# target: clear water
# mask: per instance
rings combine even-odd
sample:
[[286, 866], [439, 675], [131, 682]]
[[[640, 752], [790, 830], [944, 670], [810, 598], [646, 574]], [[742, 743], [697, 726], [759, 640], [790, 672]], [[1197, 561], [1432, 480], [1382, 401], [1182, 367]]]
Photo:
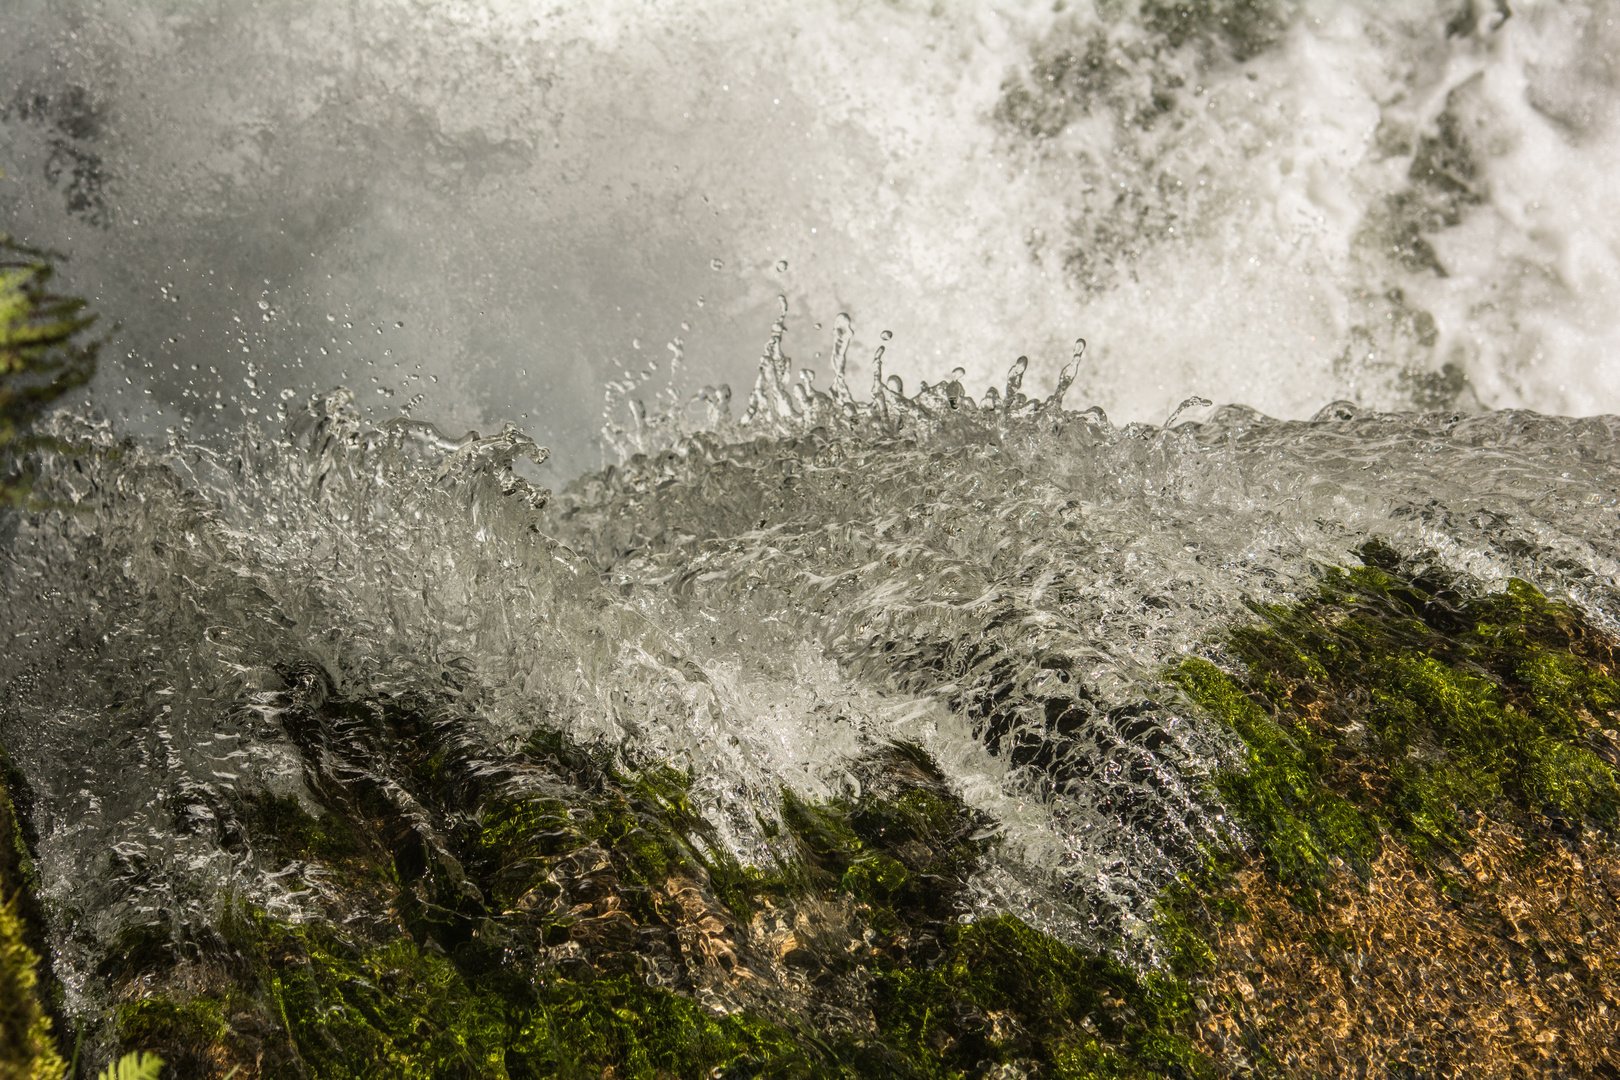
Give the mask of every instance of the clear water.
[[4, 742], [34, 787], [42, 877], [74, 1006], [96, 999], [95, 965], [120, 927], [134, 921], [204, 926], [229, 893], [293, 919], [316, 917], [315, 896], [232, 834], [230, 806], [242, 795], [303, 793], [304, 762], [278, 717], [290, 666], [318, 664], [344, 693], [450, 693], [461, 736], [496, 759], [542, 725], [617, 747], [630, 764], [667, 760], [693, 772], [695, 801], [740, 859], [767, 865], [781, 790], [819, 799], [851, 791], [857, 756], [888, 739], [918, 743], [935, 756], [965, 800], [989, 814], [1000, 840], [977, 900], [1077, 940], [1153, 953], [1143, 925], [1151, 897], [1220, 830], [1221, 809], [1197, 793], [1199, 777], [1235, 751], [1223, 736], [1164, 702], [1157, 674], [1178, 656], [1205, 651], [1248, 601], [1284, 600], [1310, 588], [1321, 564], [1354, 562], [1350, 548], [1375, 533], [1487, 582], [1516, 574], [1578, 601], [1611, 628], [1619, 617], [1615, 419], [1561, 420], [1528, 413], [1361, 414], [1342, 404], [1317, 421], [1284, 422], [1228, 407], [1203, 424], [1115, 426], [1101, 413], [1023, 397], [1013, 377], [991, 406], [946, 383], [909, 397], [886, 388], [874, 401], [807, 393], [773, 411], [768, 383], [758, 409], [579, 481], [550, 502], [512, 467], [544, 453], [519, 431], [451, 439], [417, 420], [364, 426], [344, 392], [310, 400], [279, 433], [250, 428], [228, 449], [118, 441], [108, 425], [61, 416], [56, 433], [85, 452], [47, 455], [41, 495], [57, 505], [13, 524], [6, 548]]
[[[343, 691], [451, 693], [464, 737], [497, 756], [540, 724], [692, 769], [699, 806], [742, 860], [767, 862], [780, 790], [824, 798], [858, 782], [849, 764], [885, 739], [921, 743], [1000, 837], [976, 900], [1073, 939], [1150, 954], [1147, 902], [1223, 823], [1198, 781], [1236, 748], [1169, 700], [1157, 674], [1262, 601], [1295, 597], [1374, 533], [1488, 583], [1522, 576], [1620, 629], [1616, 424], [1620, 405], [1613, 8], [1578, 4], [1373, 4], [1279, 4], [1254, 23], [1183, 26], [1147, 5], [743, 9], [371, 5], [36, 4], [10, 0], [0, 52], [0, 221], [73, 253], [67, 279], [119, 325], [91, 400], [52, 422], [80, 451], [42, 457], [44, 510], [4, 522], [0, 738], [30, 781], [58, 965], [74, 1011], [98, 1004], [96, 966], [121, 925], [206, 923], [231, 894], [293, 919], [317, 917], [309, 886], [230, 838], [230, 804], [241, 793], [303, 794], [303, 765], [278, 712], [288, 664], [318, 664]], [[755, 339], [786, 304], [757, 369]]]

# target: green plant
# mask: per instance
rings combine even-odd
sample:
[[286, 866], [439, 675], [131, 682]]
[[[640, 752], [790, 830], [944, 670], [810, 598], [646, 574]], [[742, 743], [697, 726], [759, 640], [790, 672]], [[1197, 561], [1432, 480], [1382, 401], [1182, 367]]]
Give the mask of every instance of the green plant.
[[17, 244], [10, 237], [0, 233], [0, 468], [0, 505], [16, 504], [26, 497], [30, 482], [17, 471], [17, 456], [33, 444], [25, 435], [35, 420], [57, 399], [87, 382], [94, 375], [99, 342], [82, 340], [96, 316], [86, 314], [84, 300], [52, 294], [47, 287], [54, 273], [49, 253]]
[[136, 1051], [123, 1055], [115, 1064], [111, 1064], [99, 1075], [98, 1080], [159, 1080], [164, 1061], [157, 1054]]

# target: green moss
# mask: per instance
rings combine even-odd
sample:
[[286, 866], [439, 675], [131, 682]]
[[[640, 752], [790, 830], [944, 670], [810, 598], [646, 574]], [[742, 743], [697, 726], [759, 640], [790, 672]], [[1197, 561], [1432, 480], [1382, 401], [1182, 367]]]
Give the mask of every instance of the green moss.
[[21, 818], [11, 796], [17, 778], [4, 750], [0, 747], [0, 1080], [56, 1080], [65, 1070], [53, 1034], [44, 988], [49, 985], [48, 971], [40, 960], [40, 926], [36, 878]]
[[[297, 800], [263, 795], [238, 801], [237, 817], [252, 847], [279, 860], [318, 860], [339, 871], [321, 878], [340, 918], [293, 926], [236, 906], [218, 925], [229, 978], [208, 994], [165, 998], [155, 989], [174, 966], [175, 940], [200, 936], [162, 926], [132, 929], [112, 976], [150, 996], [121, 1009], [119, 1039], [186, 1062], [182, 1075], [221, 1075], [227, 1062], [256, 1060], [264, 1077], [930, 1077], [978, 1075], [982, 1061], [1035, 1063], [1055, 1076], [1197, 1075], [1177, 1029], [1186, 1011], [1179, 982], [1142, 980], [1109, 958], [1084, 954], [1009, 918], [962, 925], [960, 894], [985, 852], [984, 820], [953, 795], [929, 757], [914, 747], [889, 747], [862, 764], [860, 796], [814, 803], [783, 793], [777, 861], [768, 867], [740, 866], [693, 803], [691, 776], [661, 763], [641, 768], [542, 730], [512, 759], [509, 774], [466, 759], [423, 701], [337, 699], [316, 672], [288, 672], [296, 694], [285, 723], [307, 759], [309, 789], [324, 811], [312, 816]], [[719, 985], [734, 984], [739, 1001], [760, 1000], [752, 981], [779, 963], [799, 966], [807, 981], [772, 1012], [716, 1010], [701, 1001]], [[781, 962], [750, 934], [754, 911], [807, 930]], [[861, 1019], [832, 1034], [815, 1029], [821, 1009]], [[386, 776], [365, 775], [345, 757], [385, 763]]]
[[171, 1077], [202, 1077], [218, 1074], [209, 1067], [214, 1061], [223, 1059], [228, 1030], [222, 1003], [204, 996], [178, 1002], [162, 996], [130, 1001], [118, 1007], [115, 1018], [119, 1053], [124, 1054], [156, 1053], [164, 1062]]
[[617, 1075], [637, 1078], [701, 1076], [800, 1078], [847, 1076], [848, 1071], [807, 1051], [802, 1036], [762, 1019], [741, 1014], [718, 1016], [689, 999], [651, 988], [631, 977], [618, 977], [579, 987], [561, 983], [547, 985], [542, 992], [542, 1006], [519, 1031], [507, 1061], [511, 1076], [595, 1079], [614, 1069]]
[[40, 1000], [37, 971], [38, 957], [25, 943], [25, 929], [14, 901], [0, 902], [0, 1078], [7, 1080], [56, 1080], [63, 1075], [64, 1065], [52, 1037], [50, 1020]]
[[597, 792], [593, 798], [571, 802], [555, 798], [497, 798], [485, 803], [472, 857], [493, 870], [496, 902], [508, 907], [541, 882], [547, 861], [593, 842], [612, 856], [621, 884], [629, 887], [638, 915], [653, 916], [652, 893], [662, 890], [672, 876], [707, 881], [730, 911], [746, 920], [753, 912], [752, 896], [772, 888], [772, 875], [744, 868], [719, 842], [711, 824], [690, 805], [691, 776], [660, 764], [629, 775], [575, 748], [566, 746], [556, 733], [540, 732], [531, 742], [525, 753], [550, 762], [579, 787]]
[[1369, 866], [1383, 822], [1374, 814], [1362, 810], [1321, 783], [1323, 742], [1302, 725], [1286, 731], [1242, 693], [1236, 682], [1206, 661], [1194, 659], [1185, 661], [1172, 677], [1194, 700], [1225, 720], [1247, 743], [1247, 772], [1224, 772], [1215, 779], [1216, 788], [1259, 847], [1269, 866], [1307, 902], [1336, 858], [1362, 868]]
[[[533, 969], [496, 980], [471, 977], [453, 958], [404, 938], [367, 948], [346, 940], [328, 927], [285, 925], [252, 910], [236, 909], [221, 927], [237, 954], [252, 966], [255, 980], [246, 991], [260, 1013], [281, 1030], [285, 1043], [271, 1048], [261, 1063], [265, 1077], [378, 1078], [519, 1078], [616, 1076], [644, 1080], [669, 1076], [738, 1075], [805, 1078], [842, 1075], [836, 1066], [818, 1058], [793, 1031], [754, 1016], [716, 1014], [693, 1001], [630, 976], [577, 980]], [[200, 998], [181, 1004], [158, 1000], [137, 1002], [120, 1010], [120, 1029], [125, 1043], [170, 1047], [189, 1039], [218, 1041], [225, 1036], [220, 1002]]]
[[1156, 905], [1154, 924], [1170, 972], [1182, 979], [1193, 979], [1215, 970], [1219, 958], [1206, 939], [1205, 928], [1216, 922], [1230, 923], [1247, 920], [1249, 914], [1244, 905], [1230, 896], [1231, 877], [1238, 863], [1231, 853], [1215, 851], [1203, 865], [1184, 873], [1161, 894]]
[[1031, 1063], [1057, 1077], [1196, 1077], [1214, 1075], [1209, 1065], [1176, 1030], [1188, 1016], [1188, 998], [1180, 984], [1168, 978], [1144, 978], [1108, 957], [1081, 952], [1031, 928], [1012, 916], [999, 916], [948, 930], [946, 960], [931, 968], [905, 967], [885, 971], [878, 982], [876, 1015], [884, 1036], [915, 1076], [949, 1078], [983, 1075], [985, 1064]]
[[169, 970], [177, 960], [172, 928], [166, 923], [136, 923], [121, 927], [114, 946], [98, 965], [97, 975], [115, 981], [135, 978], [141, 974]]
[[370, 949], [357, 948], [329, 933], [299, 930], [261, 921], [256, 945], [263, 950], [260, 987], [271, 1015], [283, 1023], [300, 1061], [315, 1075], [334, 1078], [374, 1076], [415, 1077], [498, 1075], [506, 1033], [504, 1004], [492, 995], [471, 990], [449, 959], [404, 938]]
[[1248, 749], [1247, 771], [1221, 774], [1215, 784], [1273, 872], [1308, 901], [1323, 874], [1339, 858], [1364, 872], [1383, 837], [1390, 836], [1426, 858], [1468, 844], [1467, 822], [1481, 812], [1573, 828], [1612, 828], [1620, 818], [1620, 786], [1614, 767], [1614, 712], [1620, 704], [1613, 647], [1571, 606], [1550, 600], [1526, 582], [1514, 580], [1498, 593], [1464, 596], [1453, 577], [1431, 568], [1403, 574], [1400, 555], [1376, 540], [1363, 548], [1365, 567], [1327, 571], [1318, 596], [1294, 606], [1255, 606], [1264, 622], [1233, 633], [1231, 646], [1246, 668], [1234, 676], [1201, 659], [1186, 659], [1169, 678], [1242, 737]]
[[295, 795], [277, 796], [261, 793], [243, 799], [241, 813], [250, 832], [274, 859], [284, 863], [296, 859], [313, 859], [328, 863], [345, 863], [365, 856], [366, 850], [361, 840], [344, 816], [336, 813], [328, 813], [318, 817], [309, 813]]

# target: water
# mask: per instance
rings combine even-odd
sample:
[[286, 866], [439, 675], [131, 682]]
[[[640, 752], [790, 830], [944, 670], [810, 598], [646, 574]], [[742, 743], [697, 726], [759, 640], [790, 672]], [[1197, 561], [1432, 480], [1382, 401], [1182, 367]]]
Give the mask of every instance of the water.
[[343, 391], [302, 404], [281, 432], [248, 428], [229, 449], [118, 440], [109, 425], [61, 416], [52, 432], [81, 451], [46, 455], [39, 496], [55, 506], [14, 522], [7, 546], [4, 742], [33, 787], [41, 872], [70, 1009], [97, 1002], [96, 965], [125, 924], [206, 925], [230, 895], [296, 921], [320, 915], [307, 883], [241, 841], [231, 809], [257, 792], [311, 799], [298, 743], [282, 722], [289, 671], [312, 664], [343, 694], [445, 696], [460, 738], [496, 761], [540, 726], [617, 749], [629, 765], [664, 761], [692, 772], [694, 803], [739, 860], [769, 866], [781, 790], [815, 800], [858, 790], [857, 759], [895, 739], [923, 746], [967, 803], [989, 815], [998, 844], [975, 901], [1094, 947], [1154, 949], [1143, 930], [1152, 896], [1224, 829], [1198, 778], [1234, 760], [1231, 739], [1163, 701], [1162, 669], [1182, 655], [1219, 652], [1214, 636], [1253, 603], [1295, 598], [1372, 534], [1487, 583], [1518, 575], [1575, 600], [1611, 629], [1618, 619], [1614, 419], [1564, 420], [1524, 412], [1368, 414], [1339, 403], [1311, 422], [1284, 422], [1230, 406], [1203, 424], [1114, 426], [1102, 413], [1024, 397], [1013, 369], [1004, 392], [977, 402], [954, 385], [864, 399], [804, 395], [813, 412], [773, 411], [767, 391], [746, 426], [731, 418], [575, 483], [551, 501], [512, 468], [544, 453], [519, 431], [451, 439], [418, 420], [363, 425]]
[[782, 791], [814, 801], [857, 791], [879, 747], [916, 743], [985, 822], [992, 849], [965, 902], [976, 914], [1010, 911], [1063, 939], [1153, 966], [1152, 898], [1232, 826], [1203, 779], [1241, 758], [1234, 737], [1192, 714], [1161, 677], [1180, 657], [1221, 656], [1220, 635], [1260, 603], [1297, 600], [1373, 535], [1492, 588], [1519, 576], [1620, 631], [1617, 462], [1615, 33], [1611, 6], [1543, 3], [1208, 5], [1209, 19], [1158, 4], [742, 9], [704, 18], [680, 6], [581, 11], [356, 3], [289, 15], [283, 5], [12, 5], [0, 54], [0, 223], [72, 253], [67, 280], [117, 324], [92, 396], [52, 420], [35, 509], [4, 520], [0, 738], [30, 784], [52, 949], [72, 1015], [108, 1005], [103, 964], [127, 926], [207, 927], [238, 899], [292, 922], [328, 919], [328, 894], [244, 837], [239, 807], [265, 793], [317, 809], [311, 752], [292, 725], [296, 672], [319, 671], [339, 695], [431, 698], [461, 747], [494, 770], [537, 728], [692, 773], [692, 802], [729, 855], [758, 866], [778, 858]]
[[0, 57], [0, 217], [12, 233], [73, 253], [67, 279], [120, 325], [95, 397], [124, 422], [158, 434], [177, 422], [217, 433], [272, 411], [283, 388], [305, 395], [347, 384], [374, 423], [404, 407], [447, 428], [518, 423], [553, 447], [552, 485], [605, 462], [591, 402], [607, 384], [668, 363], [667, 343], [682, 338], [692, 386], [750, 380], [749, 357], [781, 291], [791, 297], [797, 354], [826, 348], [808, 328], [847, 310], [858, 319], [857, 370], [889, 329], [888, 365], [911, 385], [961, 365], [975, 387], [995, 380], [1019, 352], [1031, 356], [1030, 385], [1048, 393], [1078, 334], [1094, 343], [1075, 393], [1119, 419], [1157, 423], [1190, 394], [1302, 420], [1336, 398], [1373, 408], [1526, 408], [1567, 415], [1620, 412], [1620, 373], [1613, 362], [1617, 278], [1615, 11], [1606, 3], [1478, 2], [1211, 4], [1180, 9], [1161, 3], [736, 7], [701, 15], [675, 4], [543, 10], [525, 2], [425, 8], [381, 1], [294, 12], [281, 5], [10, 3]]

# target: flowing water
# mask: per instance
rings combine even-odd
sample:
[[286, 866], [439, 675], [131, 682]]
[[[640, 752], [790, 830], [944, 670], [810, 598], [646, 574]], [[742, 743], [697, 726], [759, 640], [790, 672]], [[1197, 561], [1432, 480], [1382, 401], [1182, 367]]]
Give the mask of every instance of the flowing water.
[[539, 726], [616, 748], [630, 766], [668, 761], [694, 776], [693, 801], [744, 864], [769, 865], [782, 790], [815, 800], [859, 790], [853, 764], [871, 748], [899, 740], [924, 747], [965, 801], [987, 814], [998, 846], [974, 902], [1104, 949], [1140, 936], [1152, 896], [1222, 833], [1222, 813], [1197, 782], [1235, 753], [1229, 738], [1161, 701], [1163, 667], [1184, 655], [1218, 650], [1213, 635], [1255, 603], [1301, 596], [1326, 566], [1354, 563], [1353, 547], [1375, 534], [1488, 584], [1516, 575], [1574, 599], [1608, 628], [1618, 621], [1614, 420], [1559, 420], [1525, 412], [1365, 414], [1342, 402], [1310, 422], [1276, 421], [1230, 406], [1203, 424], [1114, 426], [1098, 408], [1076, 413], [1020, 393], [1020, 369], [978, 403], [954, 380], [909, 397], [881, 383], [876, 398], [781, 392], [768, 359], [757, 410], [575, 483], [551, 502], [513, 468], [545, 453], [518, 431], [451, 439], [418, 420], [364, 426], [343, 391], [309, 401], [280, 432], [250, 428], [229, 448], [119, 441], [108, 425], [61, 417], [53, 434], [79, 451], [46, 454], [38, 497], [53, 505], [12, 524], [7, 547], [5, 744], [28, 779], [60, 969], [75, 1008], [96, 1000], [95, 965], [126, 924], [206, 924], [230, 894], [292, 919], [317, 917], [307, 883], [244, 843], [230, 809], [258, 792], [311, 799], [296, 734], [281, 723], [290, 671], [313, 664], [344, 694], [449, 694], [459, 736], [496, 762]]
[[[635, 18], [488, 7], [167, 5], [49, 6], [11, 2], [0, 211], [26, 237], [73, 251], [72, 280], [120, 324], [91, 403], [52, 419], [33, 509], [4, 519], [0, 738], [26, 781], [54, 959], [71, 1015], [106, 1005], [99, 967], [128, 925], [207, 926], [235, 898], [293, 922], [325, 918], [319, 886], [252, 845], [237, 819], [246, 798], [290, 795], [314, 811], [310, 751], [288, 718], [295, 671], [320, 670], [338, 694], [431, 696], [468, 752], [495, 768], [538, 728], [684, 771], [717, 844], [747, 866], [779, 858], [782, 792], [814, 801], [859, 791], [862, 759], [895, 742], [926, 749], [993, 843], [967, 903], [1153, 965], [1152, 898], [1231, 828], [1205, 777], [1242, 759], [1235, 737], [1193, 714], [1161, 677], [1182, 656], [1221, 656], [1220, 634], [1257, 604], [1297, 599], [1374, 535], [1491, 588], [1518, 576], [1620, 632], [1619, 423], [1620, 399], [1613, 7], [1594, 4], [1215, 4], [977, 9], [798, 7], [761, 29], [753, 11], [639, 7]], [[780, 314], [755, 372], [742, 343]], [[386, 762], [346, 764], [383, 782]]]

